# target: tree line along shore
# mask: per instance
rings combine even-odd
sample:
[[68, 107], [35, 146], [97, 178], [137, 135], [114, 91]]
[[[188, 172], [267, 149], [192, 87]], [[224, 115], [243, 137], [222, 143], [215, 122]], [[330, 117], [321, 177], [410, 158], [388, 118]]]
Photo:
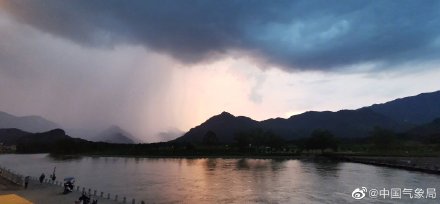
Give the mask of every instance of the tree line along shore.
[[426, 156], [434, 157], [440, 155], [440, 141], [437, 136], [424, 136], [412, 137], [386, 129], [380, 128], [375, 128], [368, 137], [360, 138], [342, 138], [338, 137], [327, 130], [320, 129], [313, 131], [309, 137], [292, 140], [285, 140], [270, 131], [265, 131], [261, 129], [256, 129], [235, 134], [233, 143], [224, 144], [219, 142], [215, 132], [209, 131], [203, 136], [202, 141], [198, 143], [192, 142], [164, 142], [144, 144], [117, 144], [102, 142], [93, 142], [82, 139], [67, 136], [63, 130], [58, 129], [37, 135], [27, 136], [9, 143], [15, 145], [15, 151], [9, 153], [49, 153], [53, 155], [107, 155], [130, 156], [162, 156], [166, 157], [183, 156], [290, 156], [331, 154], [353, 156]]

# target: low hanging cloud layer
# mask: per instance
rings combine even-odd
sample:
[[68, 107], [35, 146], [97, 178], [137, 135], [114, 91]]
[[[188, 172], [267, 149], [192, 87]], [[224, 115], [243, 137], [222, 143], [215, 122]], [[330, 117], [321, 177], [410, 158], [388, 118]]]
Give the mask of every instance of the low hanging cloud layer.
[[436, 60], [440, 54], [440, 1], [341, 1], [335, 2], [322, 0], [312, 1], [308, 0], [298, 1], [210, 1], [200, 0], [188, 1], [172, 0], [150, 1], [121, 1], [117, 0], [97, 1], [82, 0], [76, 1], [42, 0], [1, 0], [0, 6], [4, 8], [19, 21], [28, 24], [41, 30], [70, 40], [85, 46], [110, 48], [119, 44], [134, 44], [167, 54], [184, 63], [191, 64], [209, 61], [233, 52], [248, 56], [265, 65], [274, 65], [290, 71], [297, 70], [333, 70], [341, 67], [365, 63], [399, 64], [403, 63]]

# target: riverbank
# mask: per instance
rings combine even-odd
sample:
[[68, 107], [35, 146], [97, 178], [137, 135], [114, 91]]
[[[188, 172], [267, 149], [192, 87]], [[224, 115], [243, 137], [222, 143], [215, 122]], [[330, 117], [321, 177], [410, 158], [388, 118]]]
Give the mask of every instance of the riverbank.
[[396, 156], [363, 156], [341, 155], [326, 155], [326, 157], [340, 161], [347, 162], [361, 163], [364, 164], [394, 168], [403, 169], [411, 171], [416, 171], [434, 174], [440, 174], [440, 157], [426, 157]]

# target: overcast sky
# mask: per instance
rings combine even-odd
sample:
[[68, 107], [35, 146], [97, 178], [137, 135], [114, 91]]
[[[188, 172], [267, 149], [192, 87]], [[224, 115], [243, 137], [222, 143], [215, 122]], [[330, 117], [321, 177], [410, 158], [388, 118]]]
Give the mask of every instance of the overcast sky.
[[311, 0], [297, 1], [245, 1], [187, 0], [128, 1], [112, 0], [93, 1], [41, 0], [0, 0], [0, 110], [17, 115], [40, 115], [67, 128], [103, 128], [113, 124], [120, 126], [147, 142], [172, 139], [178, 131], [186, 131], [225, 110], [235, 115], [244, 115], [260, 120], [276, 117], [287, 117], [310, 110], [328, 110], [353, 109], [402, 97], [440, 89], [440, 1], [315, 1]]

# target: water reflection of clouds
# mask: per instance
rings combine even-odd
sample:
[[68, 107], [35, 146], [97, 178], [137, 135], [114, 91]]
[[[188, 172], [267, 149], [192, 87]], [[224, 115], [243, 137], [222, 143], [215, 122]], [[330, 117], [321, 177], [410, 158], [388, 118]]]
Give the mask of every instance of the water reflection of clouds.
[[284, 168], [285, 166], [285, 161], [288, 161], [286, 160], [282, 160], [262, 159], [248, 159], [244, 158], [242, 159], [238, 159], [236, 162], [236, 170], [248, 170], [265, 171], [270, 169], [272, 171], [277, 171]]
[[7, 166], [13, 166], [25, 174], [37, 176], [42, 172], [51, 173], [56, 165], [58, 178], [66, 176], [74, 176], [78, 178], [78, 185], [94, 188], [107, 192], [143, 199], [148, 202], [178, 203], [184, 201], [188, 203], [333, 203], [345, 203], [352, 202], [351, 193], [353, 189], [361, 186], [381, 188], [400, 187], [415, 188], [440, 187], [440, 176], [353, 163], [337, 163], [333, 161], [305, 160], [236, 159], [207, 158], [203, 159], [169, 158], [144, 158], [84, 157], [72, 160], [56, 160], [44, 155], [0, 155], [0, 164]]
[[[227, 203], [241, 201], [240, 203], [252, 202], [250, 203], [259, 202], [268, 203], [276, 201], [276, 195], [267, 190], [268, 188], [279, 189], [284, 192], [289, 191], [282, 186], [274, 185], [272, 184], [286, 182], [280, 176], [284, 174], [283, 172], [286, 168], [287, 160], [252, 159], [228, 159], [210, 158], [208, 159], [200, 159], [198, 164], [192, 167], [198, 169], [193, 171], [201, 181], [197, 187], [202, 187], [203, 194], [206, 196], [201, 199]], [[203, 170], [199, 168], [203, 166]], [[225, 188], [225, 183], [228, 186]]]
[[185, 159], [186, 163], [188, 166], [192, 166], [197, 164], [198, 159], [197, 159], [187, 158], [189, 159]]
[[214, 171], [216, 169], [217, 165], [217, 159], [215, 158], [210, 158], [206, 160], [205, 164], [207, 168], [205, 168], [209, 171]]

